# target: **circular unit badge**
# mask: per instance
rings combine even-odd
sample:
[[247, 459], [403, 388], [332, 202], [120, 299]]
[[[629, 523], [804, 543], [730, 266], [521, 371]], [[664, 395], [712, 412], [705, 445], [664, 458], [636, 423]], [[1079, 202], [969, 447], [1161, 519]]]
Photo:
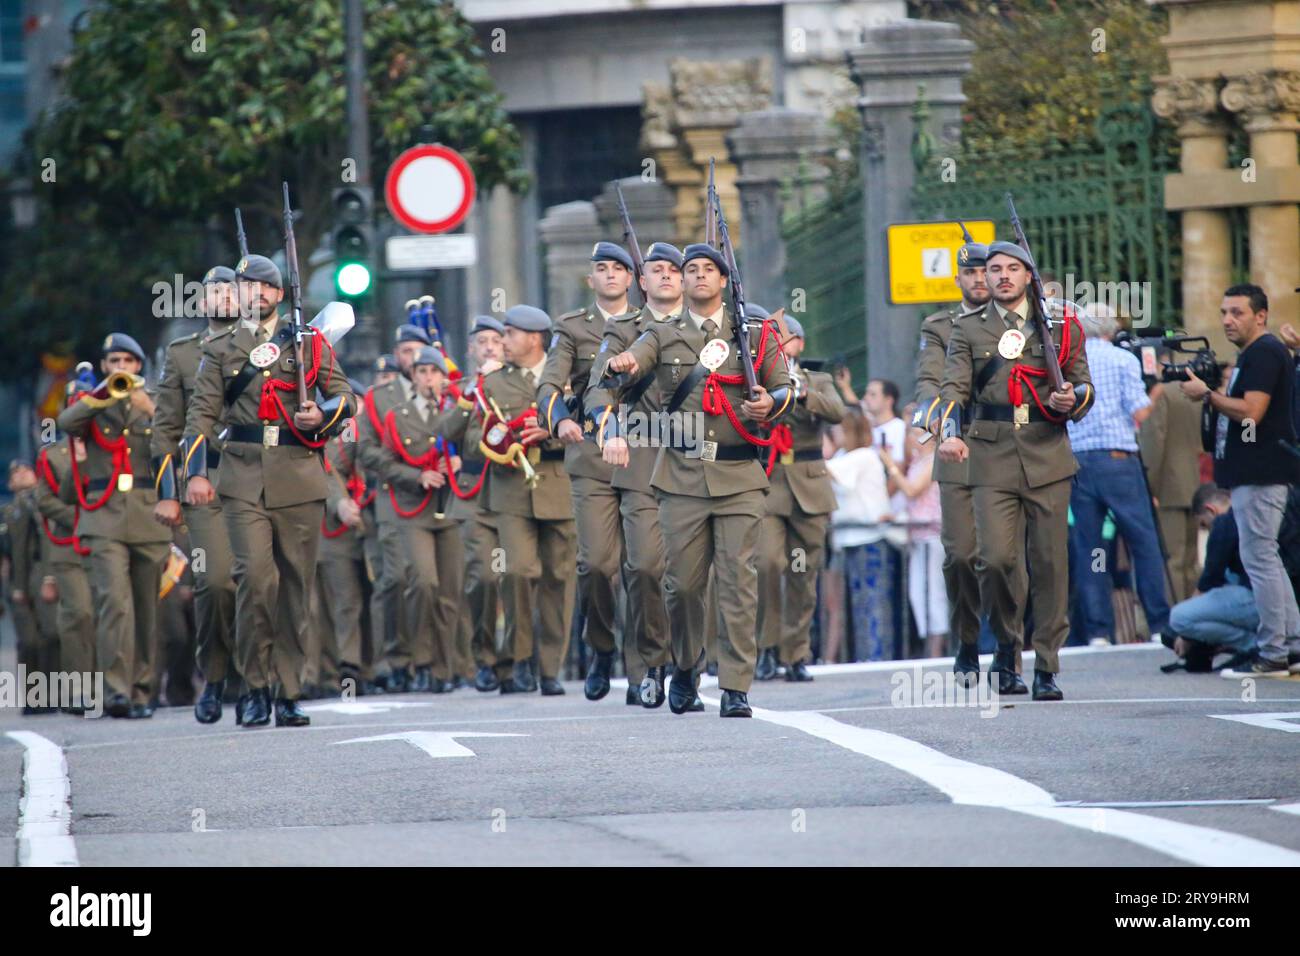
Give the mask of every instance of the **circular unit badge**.
[[716, 371], [725, 363], [730, 353], [730, 346], [725, 340], [715, 338], [707, 342], [702, 349], [699, 356], [700, 364], [710, 371]]
[[272, 342], [266, 342], [257, 346], [250, 352], [249, 359], [254, 366], [260, 369], [265, 369], [272, 365], [279, 359], [280, 349], [278, 345]]
[[1024, 350], [1026, 341], [1026, 337], [1024, 333], [1016, 329], [1008, 329], [1001, 337], [998, 344], [998, 352], [1005, 360], [1014, 360], [1020, 357]]

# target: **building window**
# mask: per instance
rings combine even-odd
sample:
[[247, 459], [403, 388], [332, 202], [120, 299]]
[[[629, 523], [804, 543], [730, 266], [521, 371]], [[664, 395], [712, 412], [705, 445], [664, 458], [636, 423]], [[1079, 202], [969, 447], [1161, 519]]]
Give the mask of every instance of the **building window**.
[[593, 200], [610, 180], [640, 174], [642, 153], [638, 146], [641, 126], [640, 107], [630, 107], [548, 112], [532, 116], [537, 134], [537, 181], [539, 208], [543, 210], [557, 204], [579, 200]]

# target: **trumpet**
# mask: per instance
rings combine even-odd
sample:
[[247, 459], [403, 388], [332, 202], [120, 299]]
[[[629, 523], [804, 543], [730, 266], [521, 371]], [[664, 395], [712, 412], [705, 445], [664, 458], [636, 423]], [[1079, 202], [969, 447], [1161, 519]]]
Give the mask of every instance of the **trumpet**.
[[91, 389], [81, 395], [81, 399], [96, 408], [102, 408], [127, 398], [134, 391], [144, 386], [146, 382], [142, 376], [127, 372], [121, 371], [112, 373]]

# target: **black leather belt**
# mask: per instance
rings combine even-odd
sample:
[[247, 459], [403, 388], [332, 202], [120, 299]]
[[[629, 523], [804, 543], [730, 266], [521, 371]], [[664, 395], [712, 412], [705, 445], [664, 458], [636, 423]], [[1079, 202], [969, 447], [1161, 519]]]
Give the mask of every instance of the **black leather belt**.
[[[286, 426], [266, 426], [230, 425], [228, 428], [227, 441], [244, 442], [272, 447], [288, 445], [302, 447], [308, 447], [294, 435], [292, 431]], [[268, 434], [268, 429], [275, 429], [273, 441]]]
[[[797, 450], [793, 452], [793, 462], [821, 461], [824, 457], [820, 449], [807, 449], [805, 450]], [[760, 455], [762, 456], [768, 454], [765, 448]], [[777, 463], [782, 463], [778, 454]]]
[[[104, 478], [100, 479], [94, 479], [87, 482], [86, 488], [88, 492], [95, 493], [104, 491], [109, 487], [110, 483], [109, 479]], [[135, 485], [135, 480], [132, 476], [133, 488]]]
[[206, 455], [208, 469], [215, 469], [220, 465], [221, 453], [217, 449], [208, 448]]
[[[1016, 406], [1002, 405], [976, 404], [974, 408], [974, 419], [981, 420], [1011, 422], [1015, 421]], [[1029, 404], [1026, 409], [1028, 415], [1027, 422], [1045, 422], [1049, 421], [1035, 405]]]
[[460, 470], [458, 474], [476, 476], [482, 473], [484, 466], [484, 462], [479, 460], [473, 461], [463, 461]]
[[562, 461], [565, 457], [565, 453], [563, 449], [542, 449], [540, 455], [540, 461]]
[[[677, 446], [668, 446], [671, 450], [684, 454], [689, 454], [701, 460], [710, 461], [734, 461], [757, 460], [756, 446], [747, 444], [743, 445], [721, 446], [711, 442], [701, 442], [699, 446], [688, 448]], [[711, 450], [708, 446], [714, 446]]]

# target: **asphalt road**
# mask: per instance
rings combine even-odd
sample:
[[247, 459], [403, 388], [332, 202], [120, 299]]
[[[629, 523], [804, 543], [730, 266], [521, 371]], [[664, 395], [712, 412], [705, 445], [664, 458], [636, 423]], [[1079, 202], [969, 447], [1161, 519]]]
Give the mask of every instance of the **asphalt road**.
[[573, 682], [564, 698], [458, 692], [310, 703], [310, 729], [236, 729], [231, 707], [218, 725], [199, 726], [188, 710], [163, 709], [151, 721], [22, 716], [0, 708], [0, 841], [0, 864], [167, 865], [715, 864], [868, 865], [1300, 865], [1300, 678], [1244, 683], [1214, 675], [1160, 674], [1167, 650], [1143, 646], [1066, 653], [1060, 680], [1067, 701], [1037, 704], [1018, 696], [987, 706], [943, 706], [905, 693], [921, 673], [950, 671], [950, 662], [936, 662], [921, 672], [899, 662], [814, 669], [815, 683], [755, 685], [753, 720], [719, 720], [716, 689], [705, 687], [706, 713], [680, 716], [625, 705], [621, 688], [592, 704]]

